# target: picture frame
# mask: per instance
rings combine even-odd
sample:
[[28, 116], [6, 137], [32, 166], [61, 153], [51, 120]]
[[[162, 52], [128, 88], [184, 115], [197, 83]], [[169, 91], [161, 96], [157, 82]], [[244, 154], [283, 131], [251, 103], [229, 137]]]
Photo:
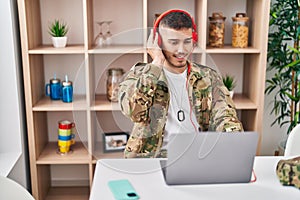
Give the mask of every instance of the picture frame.
[[124, 151], [125, 147], [127, 143], [127, 141], [129, 137], [129, 133], [127, 132], [111, 132], [109, 133], [103, 133], [103, 149], [104, 153], [113, 152], [120, 152]]

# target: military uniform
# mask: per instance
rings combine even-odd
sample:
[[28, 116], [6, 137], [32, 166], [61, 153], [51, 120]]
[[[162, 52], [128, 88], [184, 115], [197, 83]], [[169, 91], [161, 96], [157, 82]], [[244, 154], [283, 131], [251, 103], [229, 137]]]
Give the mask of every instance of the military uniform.
[[[128, 117], [134, 122], [134, 126], [124, 152], [125, 158], [142, 157], [164, 157], [166, 152], [161, 152], [161, 148], [163, 143], [164, 132], [167, 116], [170, 97], [167, 80], [162, 68], [152, 64], [138, 63], [124, 76], [124, 80], [120, 83], [119, 92], [119, 102], [123, 114]], [[187, 76], [188, 86], [188, 94], [192, 107], [194, 113], [199, 124], [201, 131], [222, 131], [226, 132], [235, 131], [242, 131], [243, 127], [237, 117], [235, 107], [227, 89], [224, 85], [221, 78], [216, 71], [208, 67], [192, 63], [190, 71]]]

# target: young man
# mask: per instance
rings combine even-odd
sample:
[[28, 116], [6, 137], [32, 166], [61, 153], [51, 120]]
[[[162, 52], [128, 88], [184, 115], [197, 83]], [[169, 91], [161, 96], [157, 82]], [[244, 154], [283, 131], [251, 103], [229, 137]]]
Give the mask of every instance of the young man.
[[119, 101], [122, 112], [134, 122], [134, 126], [130, 137], [127, 143], [124, 155], [127, 158], [140, 157], [166, 157], [166, 147], [169, 135], [180, 132], [217, 131], [242, 131], [243, 127], [236, 115], [235, 107], [227, 89], [223, 84], [222, 79], [213, 69], [193, 63], [188, 61], [197, 41], [197, 37], [196, 26], [192, 18], [187, 12], [180, 10], [171, 10], [162, 14], [157, 20], [149, 37], [147, 47], [148, 53], [153, 59], [152, 63], [147, 64], [139, 63], [135, 65], [125, 77], [119, 88]]

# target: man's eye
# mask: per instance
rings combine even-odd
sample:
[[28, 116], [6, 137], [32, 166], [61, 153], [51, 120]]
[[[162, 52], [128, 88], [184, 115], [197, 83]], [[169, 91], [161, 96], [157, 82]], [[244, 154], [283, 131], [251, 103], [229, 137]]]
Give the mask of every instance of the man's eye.
[[170, 44], [173, 45], [177, 45], [179, 43], [176, 41], [170, 41]]
[[185, 44], [189, 44], [193, 41], [190, 39], [186, 40], [184, 42]]

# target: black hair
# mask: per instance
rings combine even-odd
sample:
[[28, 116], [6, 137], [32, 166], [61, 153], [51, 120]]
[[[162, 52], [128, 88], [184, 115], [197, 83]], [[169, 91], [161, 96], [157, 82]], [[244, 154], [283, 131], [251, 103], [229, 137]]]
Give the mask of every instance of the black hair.
[[185, 28], [193, 28], [192, 19], [186, 14], [182, 12], [171, 12], [162, 18], [159, 24], [159, 26], [163, 26], [168, 27], [173, 29], [178, 30]]

